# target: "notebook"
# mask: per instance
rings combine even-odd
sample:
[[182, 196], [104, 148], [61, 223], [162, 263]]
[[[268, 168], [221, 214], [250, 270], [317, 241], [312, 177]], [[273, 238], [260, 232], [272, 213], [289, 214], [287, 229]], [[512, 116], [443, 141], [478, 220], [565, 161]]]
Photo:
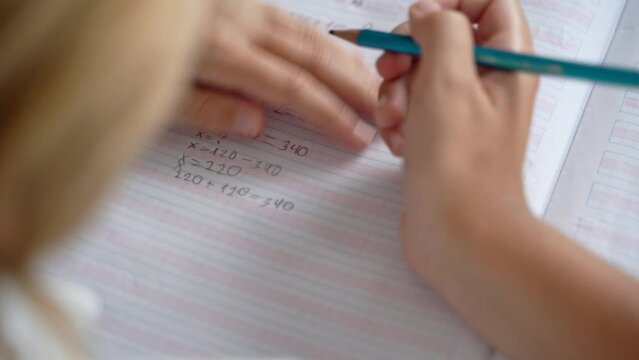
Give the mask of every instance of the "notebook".
[[[256, 139], [247, 140], [195, 130], [170, 129], [143, 153], [100, 207], [94, 219], [75, 234], [67, 246], [41, 266], [52, 275], [92, 287], [103, 297], [103, 316], [90, 336], [95, 358], [153, 357], [168, 356], [215, 358], [413, 359], [487, 359], [495, 354], [491, 346], [480, 339], [434, 292], [414, 277], [403, 260], [397, 232], [402, 211], [401, 160], [393, 157], [379, 140], [363, 153], [355, 153], [306, 126], [303, 119], [282, 107], [273, 109], [266, 132]], [[564, 166], [566, 155], [588, 145], [573, 139], [593, 89], [592, 84], [544, 77], [538, 97], [525, 167], [526, 190], [530, 206], [537, 215], [561, 213], [556, 222], [580, 228], [572, 232], [578, 240], [609, 231], [627, 234], [619, 242], [638, 240], [628, 229], [637, 229], [637, 168], [619, 164], [638, 152], [639, 94], [621, 89], [603, 90], [602, 110], [611, 98], [623, 98], [611, 135], [602, 145], [604, 164], [593, 180], [586, 205], [573, 212], [557, 208], [571, 197], [560, 190], [570, 186], [571, 167]], [[523, 2], [534, 36], [537, 53], [598, 63], [604, 59], [626, 3], [622, 0], [527, 0]], [[327, 29], [366, 28], [389, 30], [405, 19], [410, 0], [275, 0], [269, 1], [302, 20]], [[586, 111], [583, 124], [599, 115]], [[372, 62], [377, 53], [365, 50], [366, 57]], [[599, 211], [617, 215], [601, 219]]]
[[[603, 86], [595, 86], [572, 144], [550, 203], [546, 211], [545, 218], [594, 252], [616, 264], [629, 273], [639, 276], [639, 89], [632, 89]], [[606, 60], [607, 63], [639, 68], [639, 0], [628, 1]]]
[[[559, 178], [552, 192], [551, 199], [544, 213], [544, 219], [596, 254], [635, 277], [639, 277], [639, 164], [639, 100], [639, 90], [596, 85], [589, 98], [577, 130], [571, 142], [566, 160], [562, 165]], [[629, 0], [625, 7], [604, 63], [639, 68], [639, 22], [639, 1]], [[491, 357], [495, 360], [504, 360], [504, 356], [497, 352]]]

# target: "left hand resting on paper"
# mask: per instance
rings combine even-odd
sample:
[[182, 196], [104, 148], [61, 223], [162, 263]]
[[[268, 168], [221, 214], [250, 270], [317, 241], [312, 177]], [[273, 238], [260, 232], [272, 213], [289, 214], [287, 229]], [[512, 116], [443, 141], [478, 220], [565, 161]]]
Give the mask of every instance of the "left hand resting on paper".
[[211, 2], [210, 16], [204, 33], [204, 45], [196, 78], [197, 84], [188, 100], [182, 119], [184, 123], [220, 132], [255, 137], [264, 129], [266, 120], [262, 104], [284, 104], [293, 109], [327, 134], [334, 136], [355, 148], [362, 148], [370, 143], [375, 134], [374, 128], [361, 121], [358, 114], [371, 116], [377, 102], [378, 78], [374, 71], [366, 67], [359, 56], [314, 27], [293, 19], [278, 9], [252, 0], [219, 0]]

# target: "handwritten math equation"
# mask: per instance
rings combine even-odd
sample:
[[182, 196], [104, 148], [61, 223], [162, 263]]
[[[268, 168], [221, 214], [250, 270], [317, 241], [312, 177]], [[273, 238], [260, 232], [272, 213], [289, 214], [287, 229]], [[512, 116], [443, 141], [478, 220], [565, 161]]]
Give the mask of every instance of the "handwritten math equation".
[[[199, 130], [193, 138], [187, 142], [186, 152], [182, 152], [172, 169], [174, 177], [195, 186], [217, 191], [222, 195], [232, 198], [239, 198], [254, 202], [259, 208], [271, 208], [284, 211], [291, 211], [295, 209], [295, 203], [289, 199], [270, 195], [255, 189], [254, 187], [243, 185], [238, 178], [241, 174], [251, 172], [255, 175], [265, 176], [269, 178], [275, 178], [281, 175], [284, 170], [281, 165], [267, 161], [244, 155], [226, 146], [225, 141], [229, 140], [226, 134], [214, 134]], [[310, 152], [309, 147], [296, 143], [291, 140], [267, 134], [263, 134], [260, 141], [266, 146], [275, 148], [280, 152], [287, 152], [299, 157], [306, 157]]]
[[[292, 140], [266, 132], [257, 139], [261, 139], [261, 143], [274, 148], [281, 152], [290, 152], [300, 157], [305, 157], [309, 155], [310, 149], [306, 146], [302, 144], [296, 143]], [[214, 134], [203, 131], [198, 131], [196, 134], [196, 139], [200, 139], [208, 141], [208, 142], [202, 145], [205, 150], [202, 151], [210, 151], [214, 155], [218, 155], [222, 156], [227, 154], [235, 153], [236, 156], [238, 153], [228, 149], [214, 148], [209, 149], [209, 142], [212, 142], [221, 147], [224, 140], [229, 139], [226, 133]], [[191, 142], [190, 147], [196, 147], [200, 145], [199, 141]]]

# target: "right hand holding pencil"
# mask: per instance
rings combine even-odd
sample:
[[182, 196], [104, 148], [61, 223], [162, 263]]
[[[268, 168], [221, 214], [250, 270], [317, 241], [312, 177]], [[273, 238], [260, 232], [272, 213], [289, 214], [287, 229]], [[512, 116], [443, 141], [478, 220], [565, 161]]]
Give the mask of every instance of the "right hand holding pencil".
[[479, 68], [475, 61], [473, 51], [476, 41], [483, 45], [519, 52], [531, 52], [531, 40], [520, 4], [511, 0], [476, 1], [454, 0], [427, 0], [416, 3], [410, 10], [410, 22], [402, 28], [410, 31], [424, 52], [420, 60], [396, 54], [386, 54], [378, 61], [378, 68], [385, 81], [381, 89], [381, 96], [386, 98], [376, 112], [376, 121], [396, 152], [405, 155], [405, 216], [403, 224], [403, 242], [409, 261], [418, 274], [435, 285], [442, 284], [456, 262], [464, 241], [472, 238], [472, 231], [493, 221], [486, 214], [501, 214], [506, 218], [514, 214], [529, 215], [523, 189], [522, 168], [538, 80], [536, 76], [518, 72], [510, 72]]
[[411, 7], [409, 29], [422, 51], [419, 61], [388, 54], [378, 62], [378, 67], [385, 80], [380, 93], [387, 98], [376, 112], [376, 122], [386, 125], [381, 135], [397, 134], [402, 137], [394, 149], [402, 151], [405, 157], [404, 212], [402, 227], [402, 244], [408, 262], [419, 277], [430, 284], [466, 322], [501, 352], [514, 359], [636, 359], [639, 352], [636, 339], [639, 327], [638, 285], [636, 281], [533, 216], [527, 206], [523, 183], [523, 164], [538, 79], [530, 74], [481, 68], [475, 64], [474, 43], [515, 52], [531, 52], [531, 39], [519, 0], [424, 0]]

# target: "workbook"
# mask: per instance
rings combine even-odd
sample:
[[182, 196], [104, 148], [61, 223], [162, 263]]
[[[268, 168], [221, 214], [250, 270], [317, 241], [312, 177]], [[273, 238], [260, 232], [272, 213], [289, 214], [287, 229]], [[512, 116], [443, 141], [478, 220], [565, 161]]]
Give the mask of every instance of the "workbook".
[[[84, 284], [101, 294], [103, 314], [90, 336], [96, 358], [152, 357], [350, 359], [490, 359], [494, 351], [431, 289], [416, 278], [404, 262], [399, 239], [399, 224], [402, 214], [402, 160], [391, 155], [380, 139], [360, 154], [352, 151], [308, 126], [303, 118], [280, 105], [270, 111], [268, 127], [262, 135], [250, 140], [193, 129], [169, 129], [137, 159], [88, 224], [76, 233], [66, 247], [42, 265], [53, 276]], [[585, 184], [588, 214], [549, 209], [551, 196], [564, 193], [555, 184], [568, 171], [565, 162], [594, 85], [560, 78], [544, 78], [538, 95], [524, 171], [529, 205], [539, 217], [550, 211], [565, 215], [562, 222], [576, 239], [589, 239], [598, 234], [625, 234], [625, 242], [639, 244], [635, 230], [639, 215], [639, 192], [604, 179], [626, 184], [639, 184], [639, 92], [617, 88], [610, 90], [621, 99], [608, 137], [615, 150], [605, 150], [597, 175], [601, 178]], [[601, 64], [607, 54], [626, 2], [622, 0], [523, 0], [538, 54]], [[370, 28], [388, 31], [405, 20], [410, 0], [279, 0], [270, 2], [301, 20], [323, 29]], [[361, 50], [371, 64], [379, 52]], [[617, 214], [602, 220], [596, 211]], [[609, 254], [619, 254], [620, 244]]]

